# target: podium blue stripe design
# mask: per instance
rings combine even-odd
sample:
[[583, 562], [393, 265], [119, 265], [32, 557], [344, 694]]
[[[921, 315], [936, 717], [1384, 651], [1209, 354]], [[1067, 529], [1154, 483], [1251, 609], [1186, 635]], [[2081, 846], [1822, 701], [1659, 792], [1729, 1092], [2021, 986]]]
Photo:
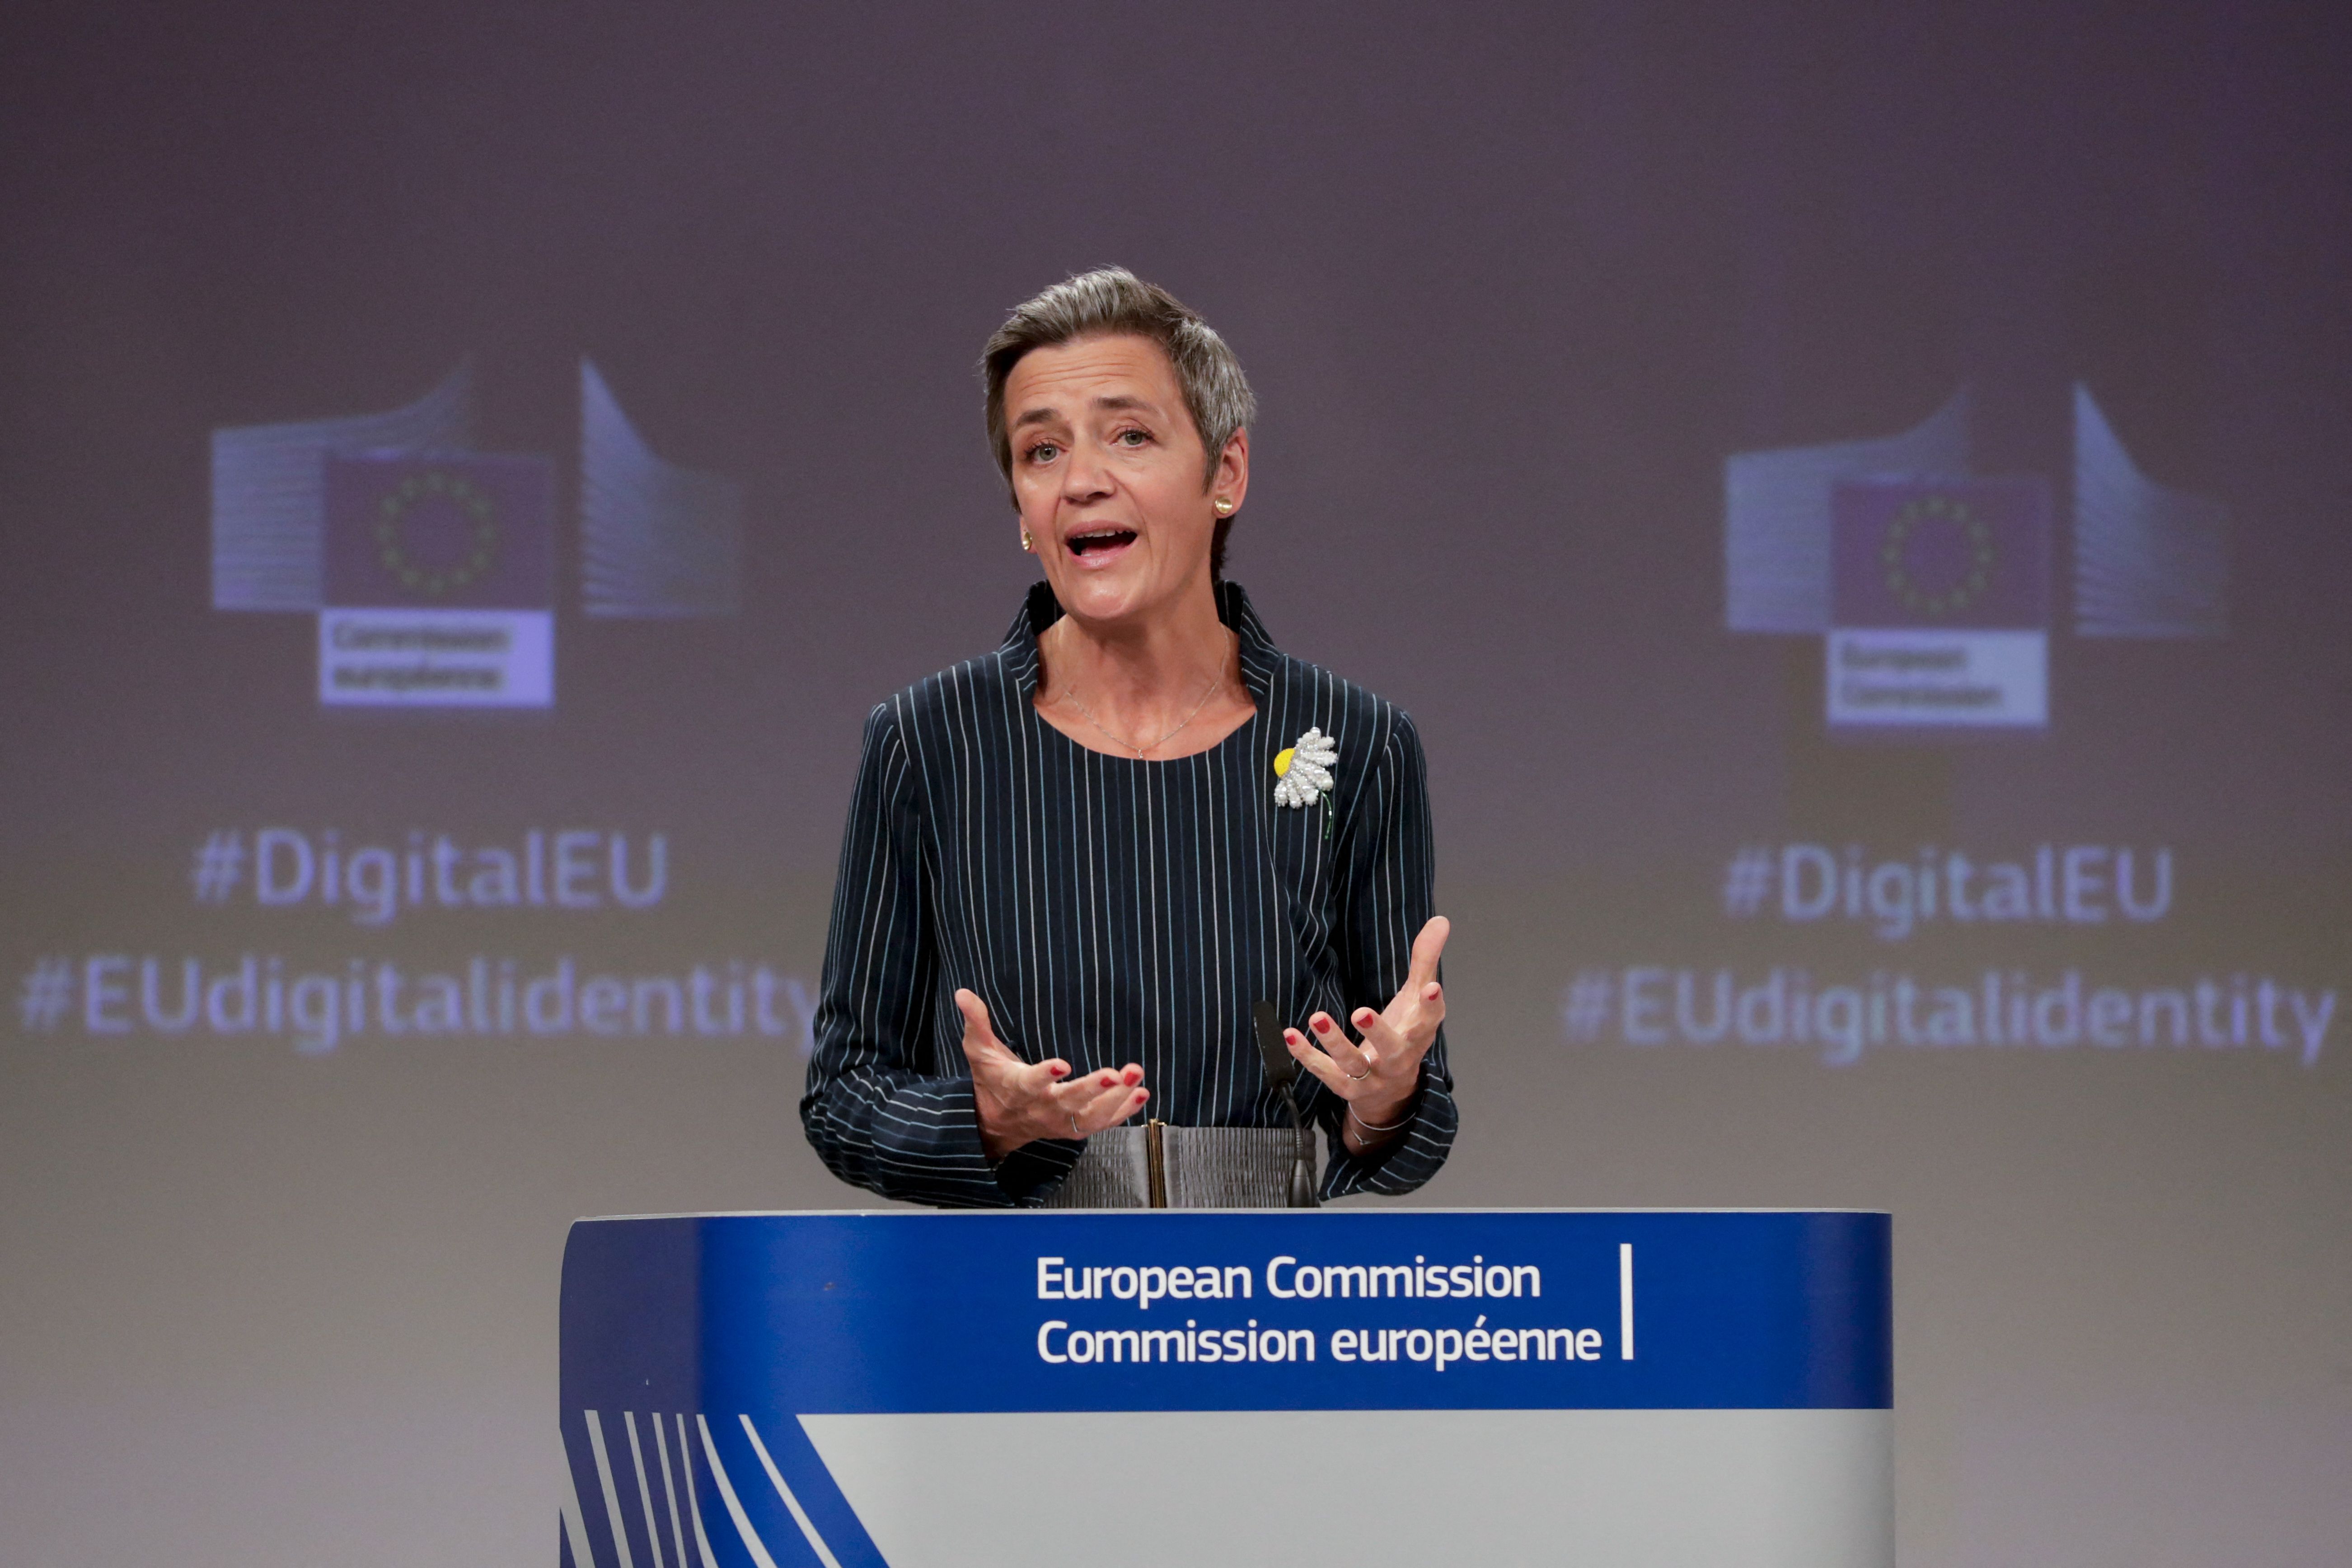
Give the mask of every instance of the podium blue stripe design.
[[795, 1420], [775, 1421], [764, 1432], [748, 1413], [717, 1416], [699, 1412], [621, 1412], [616, 1418], [626, 1437], [614, 1437], [614, 1413], [583, 1409], [566, 1418], [567, 1448], [586, 1443], [593, 1485], [583, 1511], [576, 1468], [562, 1511], [561, 1561], [576, 1568], [771, 1568], [813, 1562], [827, 1568], [882, 1568], [884, 1562]]

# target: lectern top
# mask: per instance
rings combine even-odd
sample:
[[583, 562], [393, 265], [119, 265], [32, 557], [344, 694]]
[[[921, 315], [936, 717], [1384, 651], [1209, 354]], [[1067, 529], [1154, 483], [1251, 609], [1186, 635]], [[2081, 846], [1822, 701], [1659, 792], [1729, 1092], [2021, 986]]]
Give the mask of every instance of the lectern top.
[[945, 1210], [909, 1206], [875, 1209], [731, 1210], [580, 1216], [574, 1224], [594, 1224], [666, 1219], [811, 1219], [936, 1217], [956, 1219], [1000, 1219], [1007, 1216], [1117, 1218], [1139, 1213], [1269, 1216], [1281, 1215], [1304, 1218], [1392, 1214], [1424, 1215], [1845, 1215], [1891, 1217], [1891, 1211], [1872, 1208], [1835, 1207], [1716, 1206], [1665, 1209], [1625, 1206], [1413, 1206], [1407, 1209], [1326, 1207], [1313, 1210], [1202, 1209], [1177, 1211]]

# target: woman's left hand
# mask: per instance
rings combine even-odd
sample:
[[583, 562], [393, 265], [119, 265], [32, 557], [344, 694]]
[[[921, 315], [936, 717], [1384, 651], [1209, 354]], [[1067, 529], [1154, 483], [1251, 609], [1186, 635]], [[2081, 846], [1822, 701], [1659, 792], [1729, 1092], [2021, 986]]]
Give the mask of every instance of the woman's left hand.
[[1407, 980], [1381, 1013], [1360, 1007], [1350, 1018], [1362, 1038], [1355, 1043], [1328, 1013], [1318, 1012], [1308, 1020], [1314, 1044], [1297, 1029], [1284, 1030], [1291, 1055], [1346, 1104], [1349, 1113], [1342, 1133], [1348, 1147], [1358, 1153], [1394, 1134], [1394, 1124], [1406, 1119], [1419, 1089], [1421, 1063], [1444, 1017], [1444, 997], [1435, 974], [1451, 923], [1443, 916], [1430, 919], [1414, 940]]

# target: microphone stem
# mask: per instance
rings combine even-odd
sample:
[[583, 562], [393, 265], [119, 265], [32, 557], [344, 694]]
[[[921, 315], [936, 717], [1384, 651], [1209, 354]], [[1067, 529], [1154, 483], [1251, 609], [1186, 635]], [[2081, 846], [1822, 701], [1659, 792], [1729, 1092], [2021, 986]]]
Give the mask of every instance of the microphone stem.
[[1320, 1206], [1315, 1189], [1313, 1145], [1300, 1106], [1291, 1085], [1286, 1082], [1280, 1087], [1289, 1111], [1295, 1136], [1295, 1149], [1288, 1192], [1289, 1207], [1299, 1208]]

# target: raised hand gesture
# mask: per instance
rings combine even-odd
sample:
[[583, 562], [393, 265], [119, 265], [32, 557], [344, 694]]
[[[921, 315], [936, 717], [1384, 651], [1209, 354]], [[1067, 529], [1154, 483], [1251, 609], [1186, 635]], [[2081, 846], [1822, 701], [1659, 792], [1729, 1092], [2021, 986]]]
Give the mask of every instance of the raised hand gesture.
[[1134, 1063], [1068, 1081], [1072, 1065], [1058, 1058], [1034, 1063], [1024, 1062], [994, 1036], [985, 1004], [969, 989], [958, 989], [952, 997], [964, 1020], [963, 1048], [972, 1078], [981, 1138], [987, 1156], [994, 1161], [1039, 1138], [1084, 1138], [1124, 1121], [1140, 1110], [1150, 1096], [1141, 1086], [1142, 1068]]
[[1419, 1087], [1421, 1063], [1444, 1017], [1444, 998], [1436, 971], [1451, 926], [1445, 917], [1433, 917], [1414, 939], [1407, 980], [1382, 1012], [1359, 1007], [1349, 1019], [1362, 1037], [1356, 1043], [1327, 1013], [1318, 1012], [1308, 1021], [1314, 1043], [1296, 1029], [1285, 1029], [1285, 1039], [1293, 1057], [1348, 1105], [1342, 1137], [1350, 1152], [1360, 1152], [1394, 1136], [1407, 1120]]

